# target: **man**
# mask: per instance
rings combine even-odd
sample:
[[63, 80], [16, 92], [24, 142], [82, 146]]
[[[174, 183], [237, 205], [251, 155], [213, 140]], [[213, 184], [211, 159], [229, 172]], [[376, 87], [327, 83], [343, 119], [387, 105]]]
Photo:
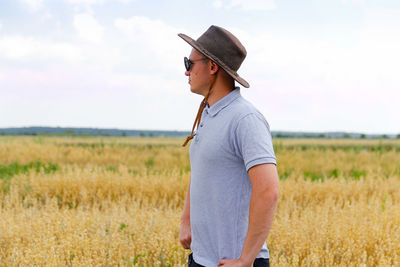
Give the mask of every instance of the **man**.
[[[186, 76], [188, 76], [191, 91], [204, 97], [191, 133], [183, 145], [193, 138], [190, 148], [191, 178], [181, 219], [180, 242], [184, 248], [192, 250], [188, 262], [188, 266], [269, 266], [269, 253], [265, 241], [269, 232], [275, 212], [278, 198], [278, 177], [269, 126], [262, 114], [255, 109], [253, 105], [241, 97], [239, 88], [235, 86], [235, 80], [246, 88], [250, 85], [236, 73], [247, 54], [244, 47], [236, 37], [222, 27], [212, 26], [195, 41], [186, 35], [177, 34], [193, 47], [189, 59], [185, 57]], [[197, 130], [194, 135], [194, 130], [197, 125]]]

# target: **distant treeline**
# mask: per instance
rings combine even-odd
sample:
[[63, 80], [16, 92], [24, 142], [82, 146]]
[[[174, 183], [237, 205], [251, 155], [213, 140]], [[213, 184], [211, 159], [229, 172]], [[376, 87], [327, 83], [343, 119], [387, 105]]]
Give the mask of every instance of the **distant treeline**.
[[[21, 127], [19, 128], [0, 128], [0, 135], [20, 135], [37, 136], [35, 135], [50, 136], [114, 136], [149, 137], [182, 137], [191, 134], [187, 131], [171, 131], [149, 130], [135, 130], [113, 129], [89, 128], [74, 128], [52, 127]], [[272, 131], [272, 136], [275, 138], [339, 138], [362, 139], [374, 139], [378, 138], [387, 139], [391, 139], [400, 138], [400, 134], [395, 135], [391, 134], [369, 134], [357, 133], [335, 132], [296, 132], [276, 131]]]
[[20, 128], [0, 128], [0, 135], [28, 135], [32, 136], [39, 135], [64, 136], [124, 136], [147, 137], [155, 137], [166, 136], [170, 137], [179, 136], [189, 135], [189, 132], [177, 131], [169, 131], [147, 130], [134, 130], [112, 129], [88, 128], [74, 128], [52, 127], [22, 127]]

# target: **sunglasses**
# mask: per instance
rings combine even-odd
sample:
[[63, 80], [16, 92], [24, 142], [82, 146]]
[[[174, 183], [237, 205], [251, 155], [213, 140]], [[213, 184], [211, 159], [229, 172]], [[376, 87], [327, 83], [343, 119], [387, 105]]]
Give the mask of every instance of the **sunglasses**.
[[184, 63], [186, 70], [186, 71], [190, 71], [191, 67], [192, 67], [193, 64], [194, 66], [194, 62], [206, 59], [207, 58], [203, 58], [195, 60], [191, 60], [186, 57], [184, 57]]

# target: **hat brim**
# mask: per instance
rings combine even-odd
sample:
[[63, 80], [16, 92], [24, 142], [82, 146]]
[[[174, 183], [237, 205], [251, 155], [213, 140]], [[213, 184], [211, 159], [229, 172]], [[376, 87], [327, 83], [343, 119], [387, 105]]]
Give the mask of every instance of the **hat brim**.
[[190, 45], [205, 56], [216, 63], [222, 68], [235, 80], [239, 83], [246, 88], [250, 87], [249, 83], [237, 74], [237, 73], [227, 66], [215, 56], [206, 49], [203, 47], [193, 39], [185, 34], [179, 33], [178, 36], [180, 37], [184, 40]]

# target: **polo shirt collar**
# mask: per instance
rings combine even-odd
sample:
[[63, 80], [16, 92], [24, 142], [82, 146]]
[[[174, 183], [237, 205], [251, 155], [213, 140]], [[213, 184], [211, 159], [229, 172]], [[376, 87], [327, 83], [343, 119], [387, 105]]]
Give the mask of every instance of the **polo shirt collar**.
[[239, 87], [235, 87], [235, 89], [225, 96], [212, 106], [210, 107], [206, 106], [205, 110], [209, 115], [213, 117], [217, 115], [220, 111], [226, 107], [240, 96], [240, 89]]

